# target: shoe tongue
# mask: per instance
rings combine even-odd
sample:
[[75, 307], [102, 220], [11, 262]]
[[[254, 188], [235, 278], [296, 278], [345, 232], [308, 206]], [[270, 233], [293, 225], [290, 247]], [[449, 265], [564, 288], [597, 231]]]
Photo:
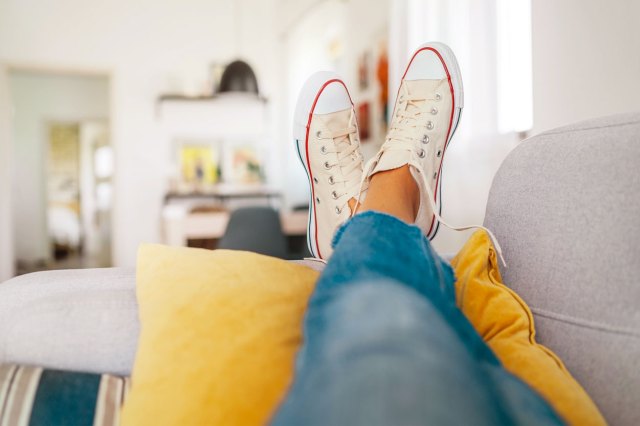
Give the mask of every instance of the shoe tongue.
[[[405, 92], [414, 100], [407, 104], [406, 105], [406, 111], [409, 113], [417, 113], [424, 103], [435, 98], [434, 94], [438, 89], [438, 87], [442, 84], [443, 80], [405, 80], [403, 83]], [[405, 124], [410, 124], [410, 120], [405, 119], [400, 123]]]
[[432, 99], [434, 96], [434, 91], [438, 89], [446, 80], [444, 79], [438, 80], [405, 80], [404, 83], [406, 86], [408, 93], [414, 96], [426, 99]]
[[378, 160], [378, 162], [369, 176], [372, 176], [376, 173], [396, 169], [401, 167], [407, 164], [407, 160], [408, 156], [399, 152], [395, 151], [389, 150]]
[[351, 112], [350, 109], [346, 109], [346, 110], [334, 112], [334, 113], [325, 114], [321, 115], [323, 124], [326, 126], [327, 130], [332, 131], [332, 132], [342, 130], [348, 127]]
[[[333, 113], [322, 115], [322, 121], [327, 131], [334, 132], [343, 131], [349, 127], [349, 123], [351, 116], [351, 109], [347, 109], [342, 111], [338, 111]], [[339, 150], [340, 146], [344, 144], [348, 145], [350, 143], [347, 135], [342, 136], [344, 137], [336, 138], [334, 142]]]

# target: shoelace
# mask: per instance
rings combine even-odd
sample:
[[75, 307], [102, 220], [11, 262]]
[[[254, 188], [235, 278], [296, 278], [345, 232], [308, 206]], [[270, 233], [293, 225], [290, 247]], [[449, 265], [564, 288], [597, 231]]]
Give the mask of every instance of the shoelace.
[[[417, 166], [425, 155], [422, 148], [416, 149], [417, 144], [421, 143], [420, 139], [416, 139], [408, 135], [410, 127], [417, 127], [419, 116], [425, 112], [430, 113], [426, 108], [421, 107], [418, 103], [432, 99], [410, 95], [403, 84], [404, 91], [400, 96], [399, 109], [394, 115], [400, 118], [397, 126], [393, 123], [386, 140], [376, 157], [367, 164], [364, 171], [354, 210], [357, 211], [361, 194], [371, 172], [375, 167], [386, 150], [405, 150], [410, 152], [410, 160], [407, 164], [414, 167], [417, 171], [421, 170]], [[500, 244], [494, 234], [487, 228], [482, 225], [455, 226], [448, 223], [442, 218], [436, 207], [435, 196], [424, 173], [420, 173], [426, 190], [431, 209], [437, 221], [450, 229], [457, 231], [462, 231], [470, 229], [482, 229], [489, 235], [503, 265], [507, 267]], [[401, 108], [402, 104], [406, 107]]]
[[345, 184], [343, 185], [337, 185], [335, 190], [331, 193], [335, 201], [342, 203], [337, 205], [336, 213], [341, 213], [344, 208], [348, 206], [348, 200], [357, 192], [360, 187], [362, 157], [358, 150], [359, 146], [355, 139], [357, 131], [355, 123], [355, 117], [352, 110], [350, 116], [349, 123], [347, 127], [343, 129], [338, 129], [330, 132], [324, 131], [319, 132], [318, 139], [330, 139], [334, 142], [332, 147], [323, 146], [323, 153], [333, 153], [337, 154], [337, 163], [324, 162], [324, 167], [328, 169], [332, 168], [336, 166], [340, 167], [340, 177], [332, 176], [331, 184]]
[[[394, 117], [402, 118], [397, 123], [393, 119], [385, 142], [376, 156], [368, 162], [363, 173], [361, 183], [354, 211], [357, 211], [364, 186], [368, 179], [369, 174], [379, 161], [385, 151], [391, 148], [396, 149], [413, 151], [415, 147], [415, 139], [406, 134], [408, 131], [408, 127], [417, 127], [417, 116], [427, 111], [426, 108], [422, 108], [418, 103], [430, 100], [440, 101], [440, 94], [436, 93], [434, 98], [428, 98], [419, 96], [411, 95], [405, 85], [402, 85], [399, 97], [398, 110], [394, 112]], [[406, 124], [399, 128], [398, 124]], [[413, 126], [408, 125], [413, 122]]]
[[[413, 143], [416, 140], [409, 134], [411, 130], [419, 127], [420, 123], [419, 117], [423, 114], [432, 114], [434, 109], [426, 108], [426, 101], [440, 101], [440, 95], [436, 92], [434, 98], [429, 98], [422, 96], [410, 94], [406, 86], [402, 85], [402, 92], [399, 96], [398, 110], [393, 114], [400, 120], [393, 120], [385, 144], [390, 141], [405, 142]], [[434, 112], [437, 113], [437, 108]]]

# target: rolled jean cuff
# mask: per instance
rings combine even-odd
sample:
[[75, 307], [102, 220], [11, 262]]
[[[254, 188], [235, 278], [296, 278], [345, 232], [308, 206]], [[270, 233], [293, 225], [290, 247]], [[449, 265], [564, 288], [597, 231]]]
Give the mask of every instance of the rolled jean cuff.
[[332, 240], [332, 248], [335, 248], [342, 237], [346, 229], [350, 227], [361, 227], [365, 230], [369, 229], [373, 226], [387, 229], [391, 232], [396, 233], [407, 233], [410, 237], [417, 238], [424, 238], [422, 231], [415, 225], [408, 224], [394, 216], [385, 213], [369, 210], [355, 215], [349, 219], [338, 228]]

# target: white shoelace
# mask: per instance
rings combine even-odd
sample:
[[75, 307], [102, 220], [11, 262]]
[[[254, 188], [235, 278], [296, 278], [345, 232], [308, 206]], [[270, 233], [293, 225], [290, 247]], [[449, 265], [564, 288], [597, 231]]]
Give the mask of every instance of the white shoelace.
[[356, 194], [360, 187], [361, 174], [360, 167], [362, 163], [362, 157], [358, 150], [360, 144], [356, 141], [357, 131], [355, 123], [355, 117], [352, 110], [350, 117], [348, 126], [343, 129], [339, 129], [329, 132], [321, 131], [317, 138], [322, 139], [329, 139], [333, 141], [333, 146], [323, 146], [323, 154], [333, 153], [337, 154], [337, 163], [332, 163], [327, 160], [324, 164], [325, 169], [330, 169], [336, 166], [340, 168], [339, 176], [332, 175], [330, 184], [345, 184], [343, 185], [337, 185], [335, 190], [332, 193], [333, 198], [338, 202], [338, 215], [345, 207], [348, 208], [348, 201]]
[[[377, 156], [368, 163], [364, 171], [354, 210], [357, 211], [361, 194], [365, 183], [369, 181], [369, 176], [386, 150], [404, 150], [410, 152], [410, 160], [406, 163], [418, 172], [421, 171], [419, 165], [422, 159], [420, 153], [424, 156], [424, 151], [421, 147], [421, 140], [411, 136], [410, 128], [419, 126], [419, 115], [426, 113], [431, 114], [431, 110], [419, 104], [428, 100], [439, 100], [436, 92], [436, 98], [430, 99], [419, 96], [410, 95], [405, 85], [400, 97], [399, 110], [394, 113], [399, 118], [398, 125], [392, 125], [387, 138]], [[420, 173], [426, 190], [431, 209], [437, 221], [450, 229], [457, 231], [463, 231], [471, 229], [482, 229], [488, 234], [503, 265], [507, 267], [500, 244], [494, 234], [487, 228], [482, 225], [455, 226], [448, 223], [442, 218], [436, 207], [435, 196], [424, 173]]]
[[[415, 139], [409, 133], [421, 124], [420, 120], [420, 116], [424, 114], [431, 114], [435, 107], [430, 109], [426, 107], [426, 101], [440, 101], [440, 95], [436, 92], [434, 98], [429, 98], [417, 95], [413, 95], [409, 93], [407, 87], [403, 85], [403, 90], [399, 97], [398, 111], [395, 112], [395, 116], [400, 118], [397, 122], [393, 119], [385, 144], [390, 141], [399, 141], [414, 143]], [[437, 115], [437, 108], [435, 112]]]

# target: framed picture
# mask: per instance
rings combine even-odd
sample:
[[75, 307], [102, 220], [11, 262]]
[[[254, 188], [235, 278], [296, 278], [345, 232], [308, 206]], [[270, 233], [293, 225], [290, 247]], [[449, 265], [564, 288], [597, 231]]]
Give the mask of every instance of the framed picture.
[[370, 130], [370, 102], [363, 102], [358, 105], [357, 110], [357, 117], [360, 136], [361, 141], [365, 142], [370, 139], [371, 135]]
[[225, 163], [225, 182], [237, 184], [256, 184], [264, 181], [264, 176], [258, 150], [253, 145], [236, 145], [228, 147], [228, 159]]
[[358, 59], [358, 77], [359, 87], [360, 91], [364, 91], [368, 89], [370, 85], [370, 69], [371, 55], [369, 51], [364, 51]]
[[365, 47], [355, 59], [355, 71], [358, 84], [353, 96], [357, 106], [356, 110], [361, 136], [361, 141], [373, 143], [371, 149], [382, 144], [388, 128], [389, 100], [389, 86], [388, 82], [389, 76], [388, 48], [387, 31], [383, 27], [371, 38], [371, 42]]
[[201, 187], [215, 184], [219, 182], [221, 178], [220, 173], [220, 166], [221, 154], [219, 144], [214, 142], [192, 141], [181, 141], [178, 145], [178, 152], [180, 175], [180, 179], [182, 183], [195, 185]]

